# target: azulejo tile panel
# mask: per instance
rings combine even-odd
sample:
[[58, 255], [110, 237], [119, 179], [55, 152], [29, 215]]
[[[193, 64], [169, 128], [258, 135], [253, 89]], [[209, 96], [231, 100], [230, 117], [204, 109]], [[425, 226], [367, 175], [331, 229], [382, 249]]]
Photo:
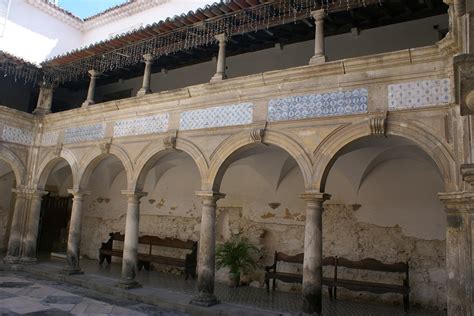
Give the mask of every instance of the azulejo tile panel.
[[5, 125], [3, 129], [2, 139], [5, 141], [24, 145], [32, 145], [33, 143], [33, 133], [30, 131], [18, 128]]
[[64, 139], [65, 144], [75, 143], [98, 140], [103, 138], [105, 133], [105, 124], [101, 123], [97, 123], [99, 124], [86, 125], [78, 127], [68, 128], [65, 130]]
[[294, 96], [269, 100], [267, 120], [270, 121], [275, 121], [296, 120], [310, 118], [366, 113], [368, 109], [368, 89], [364, 88], [359, 89], [333, 92], [328, 93]]
[[169, 118], [169, 114], [167, 113], [165, 114], [145, 117], [136, 119], [124, 120], [116, 121], [114, 125], [114, 137], [118, 137], [147, 134], [167, 132], [168, 128]]
[[239, 125], [243, 125], [252, 123], [253, 117], [253, 103], [242, 103], [231, 105], [214, 107], [205, 109], [194, 110], [181, 113], [180, 122], [180, 130], [189, 130], [206, 128], [230, 126]]
[[446, 78], [445, 79], [429, 80], [418, 81], [388, 85], [388, 94], [389, 110], [403, 109], [418, 108], [428, 106], [447, 104], [452, 102], [451, 81]]
[[46, 146], [52, 146], [57, 144], [59, 136], [59, 133], [57, 132], [46, 132], [42, 134], [41, 145]]

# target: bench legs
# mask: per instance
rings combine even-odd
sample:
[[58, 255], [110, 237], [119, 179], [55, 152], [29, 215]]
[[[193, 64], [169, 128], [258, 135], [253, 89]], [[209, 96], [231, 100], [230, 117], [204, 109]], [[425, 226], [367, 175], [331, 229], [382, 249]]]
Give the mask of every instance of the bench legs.
[[404, 312], [407, 313], [409, 308], [409, 294], [404, 294], [403, 296]]
[[111, 264], [111, 256], [107, 255], [102, 255], [101, 253], [99, 257], [100, 261], [99, 259], [99, 264], [101, 264], [105, 261], [103, 260], [106, 260], [108, 264]]

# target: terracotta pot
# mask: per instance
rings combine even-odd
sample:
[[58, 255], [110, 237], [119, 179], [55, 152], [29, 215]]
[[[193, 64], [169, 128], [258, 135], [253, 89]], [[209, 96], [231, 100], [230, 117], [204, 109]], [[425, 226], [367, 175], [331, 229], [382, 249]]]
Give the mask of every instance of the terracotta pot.
[[232, 287], [238, 287], [240, 283], [240, 272], [235, 273], [229, 272], [229, 286]]

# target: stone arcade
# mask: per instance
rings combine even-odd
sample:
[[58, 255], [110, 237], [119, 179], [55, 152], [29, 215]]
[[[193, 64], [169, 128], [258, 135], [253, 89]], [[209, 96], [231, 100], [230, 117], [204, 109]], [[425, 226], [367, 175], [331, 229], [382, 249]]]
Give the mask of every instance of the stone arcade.
[[[447, 309], [449, 315], [473, 315], [473, 303], [474, 121], [474, 2], [460, 0], [382, 1], [356, 0], [332, 1], [278, 1], [230, 0], [168, 19], [149, 16], [170, 5], [162, 1], [133, 0], [84, 21], [46, 1], [22, 0], [12, 2], [0, 48], [5, 51], [0, 53], [0, 114], [0, 249], [5, 251], [4, 262], [11, 264], [34, 264], [42, 253], [54, 251], [61, 238], [68, 242], [64, 273], [81, 273], [80, 257], [98, 259], [98, 250], [111, 231], [125, 233], [120, 287], [136, 288], [138, 237], [144, 235], [198, 240], [198, 294], [191, 303], [207, 306], [217, 304], [213, 282], [226, 279], [226, 271], [215, 271], [215, 244], [240, 233], [260, 249], [259, 265], [270, 264], [275, 250], [293, 254], [304, 252], [303, 286], [279, 283], [280, 290], [302, 291], [305, 314], [321, 313], [323, 256], [342, 256], [355, 260], [371, 257], [386, 262], [410, 261], [411, 304], [428, 308]], [[9, 22], [33, 28], [34, 21], [14, 20], [21, 6], [76, 35], [61, 39], [65, 46], [51, 55], [38, 66], [13, 55], [23, 56], [8, 45]], [[360, 294], [342, 290], [340, 295], [352, 299], [399, 302], [399, 296]], [[258, 268], [243, 280], [263, 287], [263, 268]], [[64, 207], [58, 214], [46, 208], [53, 199]], [[124, 22], [119, 30], [113, 22]]]

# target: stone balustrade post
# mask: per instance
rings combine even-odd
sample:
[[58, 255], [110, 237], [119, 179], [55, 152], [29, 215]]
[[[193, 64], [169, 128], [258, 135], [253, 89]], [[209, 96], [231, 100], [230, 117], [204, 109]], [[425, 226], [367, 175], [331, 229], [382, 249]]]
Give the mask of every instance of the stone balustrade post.
[[39, 98], [38, 96], [37, 106], [33, 113], [37, 115], [45, 115], [51, 113], [52, 103], [53, 100], [54, 86], [53, 84], [49, 84], [43, 81], [40, 85]]
[[310, 60], [309, 64], [320, 64], [326, 62], [325, 50], [324, 35], [324, 23], [325, 11], [322, 9], [313, 11], [311, 13], [315, 21], [315, 54]]
[[216, 82], [221, 81], [227, 78], [226, 73], [226, 46], [227, 38], [225, 34], [219, 34], [214, 37], [218, 40], [219, 44], [219, 49], [217, 63], [217, 67], [216, 74], [211, 78], [211, 82]]
[[141, 198], [147, 195], [148, 193], [125, 190], [121, 192], [128, 197], [128, 204], [126, 216], [126, 221], [124, 245], [121, 277], [117, 285], [117, 286], [128, 289], [133, 288], [140, 287], [140, 284], [135, 279], [137, 272], [137, 265], [138, 261], [137, 257], [138, 251], [139, 227], [140, 210], [139, 207]]
[[208, 307], [219, 303], [219, 302], [214, 293], [215, 269], [215, 255], [216, 233], [216, 216], [217, 200], [225, 197], [225, 195], [217, 192], [212, 192], [200, 191], [195, 194], [202, 199], [202, 215], [200, 236], [198, 260], [198, 295], [191, 300], [191, 304]]
[[27, 223], [27, 229], [26, 238], [24, 242], [23, 252], [21, 258], [21, 263], [28, 264], [32, 264], [37, 263], [36, 250], [37, 246], [37, 242], [39, 227], [39, 223], [43, 198], [48, 192], [44, 191], [31, 191], [31, 200]]
[[303, 312], [312, 315], [321, 315], [322, 307], [322, 269], [323, 249], [322, 222], [323, 202], [331, 197], [327, 194], [311, 191], [300, 194], [300, 198], [306, 201], [306, 221], [305, 226], [304, 249], [303, 274]]
[[447, 291], [447, 311], [448, 316], [453, 316], [458, 315], [469, 316], [474, 315], [473, 306], [473, 297], [474, 292], [473, 285], [473, 250], [472, 237], [474, 214], [474, 164], [461, 166], [461, 171], [464, 180], [470, 184], [471, 189], [457, 192], [440, 193], [439, 198], [445, 206], [447, 215], [446, 248]]
[[4, 259], [4, 263], [14, 264], [19, 262], [20, 260], [22, 241], [22, 228], [25, 215], [25, 210], [27, 199], [27, 192], [22, 189], [14, 189], [12, 190], [16, 195], [15, 205], [12, 220], [8, 245], [7, 253]]
[[66, 274], [79, 274], [83, 273], [81, 270], [79, 263], [80, 254], [81, 232], [82, 225], [83, 205], [84, 199], [86, 195], [91, 193], [87, 191], [77, 190], [68, 190], [69, 193], [73, 195], [72, 209], [71, 214], [69, 228], [68, 240], [67, 247], [67, 264], [63, 270]]
[[83, 102], [82, 107], [86, 107], [95, 104], [95, 96], [96, 82], [99, 77], [101, 73], [95, 70], [89, 70], [90, 79], [88, 91], [86, 100]]
[[154, 59], [154, 57], [150, 54], [144, 54], [143, 57], [145, 63], [145, 67], [143, 80], [142, 87], [137, 93], [137, 96], [142, 96], [148, 94], [152, 92], [150, 88], [151, 76], [151, 69]]

